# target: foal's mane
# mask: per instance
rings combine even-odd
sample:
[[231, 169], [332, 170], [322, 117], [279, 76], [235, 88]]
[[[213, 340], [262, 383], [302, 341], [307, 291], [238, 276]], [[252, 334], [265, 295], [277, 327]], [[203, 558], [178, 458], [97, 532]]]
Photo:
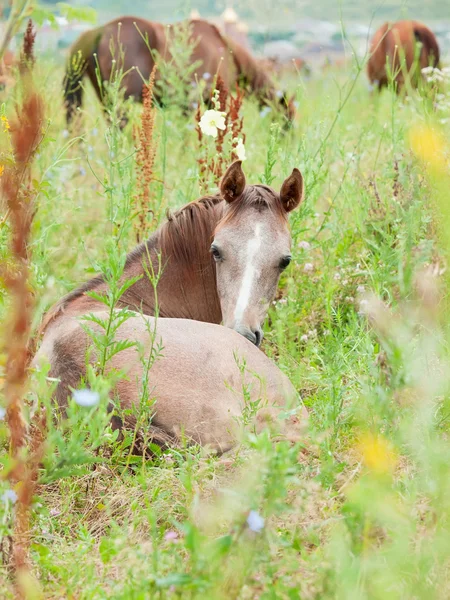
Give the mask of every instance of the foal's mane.
[[206, 196], [187, 204], [175, 212], [167, 211], [167, 220], [155, 233], [150, 239], [136, 247], [127, 257], [126, 266], [139, 259], [150, 250], [157, 247], [161, 254], [163, 263], [170, 258], [175, 260], [181, 271], [189, 273], [198, 272], [199, 267], [204, 269], [205, 263], [210, 262], [209, 248], [216, 225], [221, 216], [215, 209], [223, 200], [219, 195], [214, 196]]

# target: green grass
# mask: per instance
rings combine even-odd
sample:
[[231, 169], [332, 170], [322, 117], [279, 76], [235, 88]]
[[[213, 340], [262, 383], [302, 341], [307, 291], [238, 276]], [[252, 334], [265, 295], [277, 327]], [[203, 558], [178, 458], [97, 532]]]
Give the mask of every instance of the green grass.
[[[379, 97], [368, 96], [364, 72], [354, 83], [355, 72], [329, 72], [309, 80], [290, 80], [299, 104], [295, 128], [282, 134], [275, 150], [275, 189], [295, 166], [300, 168], [307, 184], [303, 208], [291, 217], [294, 261], [281, 280], [282, 295], [271, 307], [263, 350], [290, 376], [311, 413], [311, 431], [299, 445], [274, 444], [267, 436], [249, 437], [238, 451], [215, 459], [194, 448], [174, 451], [152, 461], [138, 461], [124, 469], [127, 451], [110, 440], [106, 450], [96, 450], [81, 410], [76, 411], [57, 444], [58, 425], [50, 432], [52, 456], [45, 462], [32, 519], [34, 573], [45, 598], [234, 598], [327, 599], [445, 598], [449, 597], [450, 520], [448, 416], [449, 390], [448, 314], [435, 315], [434, 305], [423, 301], [417, 290], [434, 286], [423, 274], [424, 266], [443, 263], [434, 234], [440, 215], [431, 202], [434, 195], [423, 165], [412, 155], [408, 134], [415, 122], [433, 122], [429, 106], [414, 95], [405, 103], [387, 91]], [[131, 123], [123, 134], [108, 125], [91, 90], [88, 94], [79, 131], [66, 131], [60, 97], [61, 72], [48, 61], [38, 63], [38, 80], [47, 103], [48, 131], [36, 161], [34, 176], [41, 186], [33, 229], [32, 285], [37, 298], [36, 324], [45, 309], [107, 262], [106, 247], [119, 254], [134, 248], [129, 203], [135, 188], [132, 124], [139, 121], [140, 106], [132, 107]], [[173, 209], [199, 196], [194, 117], [172, 108], [157, 112], [157, 150], [155, 197]], [[248, 182], [260, 182], [265, 171], [272, 115], [261, 117], [256, 103], [247, 99], [244, 106], [247, 159], [244, 165]], [[72, 434], [81, 465], [64, 470], [55, 459], [66, 454]], [[245, 523], [249, 510], [256, 510], [266, 521], [261, 533], [250, 532]], [[365, 302], [371, 319], [362, 314], [359, 300], [364, 291], [371, 292], [390, 308], [384, 315], [374, 299]], [[6, 566], [0, 567], [0, 596], [13, 597]], [[11, 523], [11, 511], [0, 505], [1, 535], [7, 536]], [[0, 226], [0, 257], [7, 259], [8, 226]], [[0, 322], [7, 321], [8, 299], [0, 295]], [[13, 117], [13, 96], [6, 99], [6, 114]]]

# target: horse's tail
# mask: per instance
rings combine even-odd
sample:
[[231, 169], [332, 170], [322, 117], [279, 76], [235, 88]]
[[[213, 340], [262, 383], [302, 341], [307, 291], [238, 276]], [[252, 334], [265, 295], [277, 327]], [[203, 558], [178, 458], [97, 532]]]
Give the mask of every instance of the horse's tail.
[[420, 26], [418, 23], [413, 29], [416, 42], [420, 42], [422, 46], [420, 56], [420, 62], [421, 66], [431, 66], [435, 68], [439, 66], [440, 60], [440, 50], [435, 35], [426, 27]]
[[77, 109], [82, 106], [83, 94], [83, 89], [82, 80], [87, 71], [89, 66], [95, 65], [94, 55], [96, 52], [101, 36], [101, 30], [97, 29], [85, 32], [81, 35], [72, 47], [70, 53], [63, 82], [64, 94], [64, 102], [66, 109], [66, 117], [67, 123], [70, 123]]

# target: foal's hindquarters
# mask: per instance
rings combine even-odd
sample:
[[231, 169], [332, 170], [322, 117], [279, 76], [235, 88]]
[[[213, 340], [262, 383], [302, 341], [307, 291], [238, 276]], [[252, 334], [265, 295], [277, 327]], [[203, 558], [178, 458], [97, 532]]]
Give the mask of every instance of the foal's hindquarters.
[[[149, 372], [149, 394], [155, 401], [151, 426], [169, 438], [175, 446], [183, 439], [206, 446], [213, 451], [222, 453], [234, 446], [238, 439], [245, 407], [256, 407], [255, 414], [249, 409], [246, 415], [252, 417], [257, 431], [266, 426], [272, 427], [278, 436], [298, 441], [308, 414], [290, 381], [267, 356], [245, 338], [233, 330], [218, 325], [183, 319], [161, 319], [136, 314], [119, 327], [116, 340], [131, 340], [138, 343], [141, 353], [148, 357], [152, 348], [162, 347], [159, 357], [153, 363]], [[59, 404], [64, 408], [71, 389], [79, 387], [85, 372], [86, 352], [92, 343], [76, 317], [61, 317], [46, 330], [42, 345], [33, 362], [34, 367], [42, 361], [51, 363], [50, 376], [59, 379], [56, 395]], [[145, 361], [139, 359], [138, 348], [134, 346], [114, 355], [107, 368], [125, 371], [126, 375], [116, 385], [113, 392], [123, 410], [140, 402]], [[95, 317], [107, 319], [107, 312], [96, 312]], [[90, 362], [96, 360], [95, 354], [90, 354]]]

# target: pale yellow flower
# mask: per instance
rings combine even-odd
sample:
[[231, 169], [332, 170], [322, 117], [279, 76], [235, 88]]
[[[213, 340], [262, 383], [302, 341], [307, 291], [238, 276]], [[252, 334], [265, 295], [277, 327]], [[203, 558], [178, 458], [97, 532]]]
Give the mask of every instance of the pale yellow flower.
[[211, 109], [206, 111], [201, 118], [199, 124], [201, 131], [206, 135], [211, 136], [215, 138], [218, 132], [218, 129], [222, 130], [226, 130], [225, 117], [225, 113], [220, 111]]

